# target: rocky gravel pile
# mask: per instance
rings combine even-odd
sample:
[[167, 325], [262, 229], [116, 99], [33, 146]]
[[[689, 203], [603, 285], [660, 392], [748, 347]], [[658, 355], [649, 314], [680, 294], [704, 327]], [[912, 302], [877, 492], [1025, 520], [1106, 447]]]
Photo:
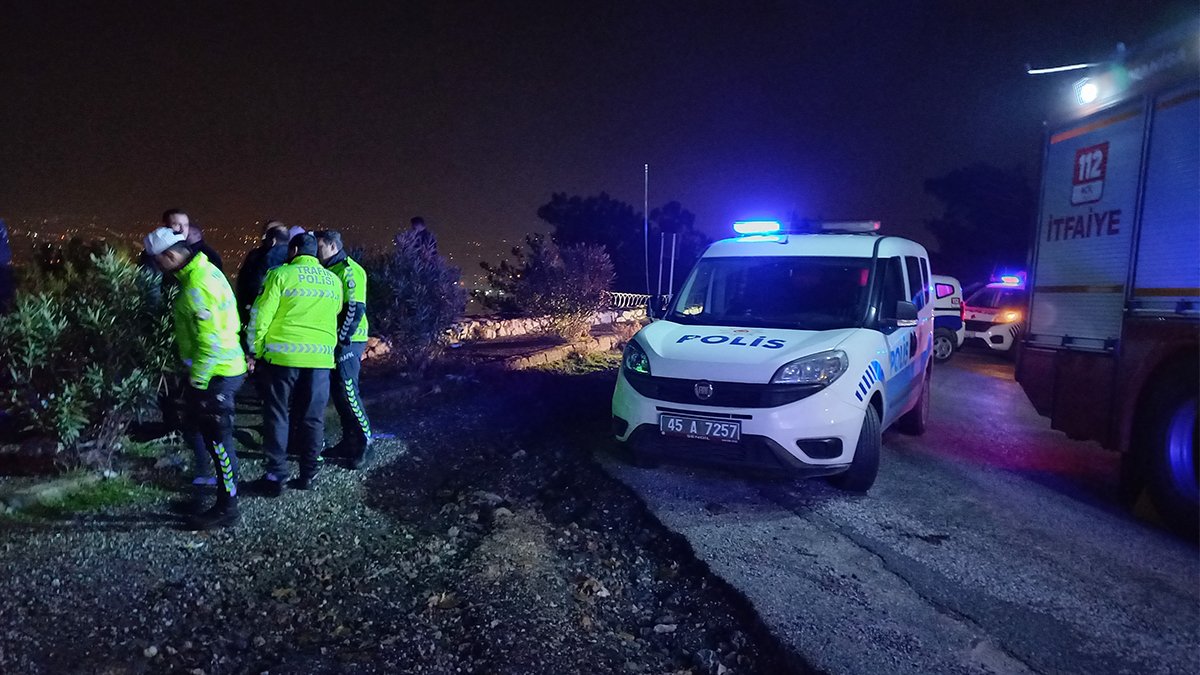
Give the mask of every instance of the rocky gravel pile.
[[[191, 673], [803, 673], [803, 665], [769, 636], [746, 603], [695, 560], [686, 544], [660, 526], [624, 487], [605, 476], [590, 456], [606, 436], [608, 374], [509, 373], [486, 382], [459, 381], [440, 394], [412, 399], [388, 394], [386, 383], [376, 383], [369, 401], [377, 430], [385, 432], [373, 470], [363, 473], [328, 467], [316, 492], [289, 492], [277, 500], [244, 500], [242, 525], [209, 535], [182, 531], [166, 505], [119, 509], [61, 522], [4, 525], [0, 550], [0, 672]], [[256, 462], [247, 451], [246, 476], [257, 476]]]

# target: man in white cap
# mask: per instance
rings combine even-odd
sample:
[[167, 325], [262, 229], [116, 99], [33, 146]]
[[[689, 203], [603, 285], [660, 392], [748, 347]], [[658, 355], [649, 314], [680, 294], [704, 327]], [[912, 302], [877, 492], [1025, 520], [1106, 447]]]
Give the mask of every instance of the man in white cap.
[[174, 304], [175, 333], [180, 355], [188, 371], [188, 385], [185, 395], [184, 426], [185, 438], [196, 454], [198, 473], [211, 461], [216, 474], [217, 502], [209, 510], [192, 514], [192, 524], [200, 530], [232, 526], [239, 518], [237, 499], [237, 455], [232, 433], [234, 424], [234, 398], [247, 372], [246, 358], [239, 342], [240, 325], [233, 291], [224, 275], [203, 252], [194, 250], [187, 244], [186, 236], [167, 227], [159, 227], [149, 234], [144, 243], [146, 252], [164, 273], [174, 275], [181, 286]]

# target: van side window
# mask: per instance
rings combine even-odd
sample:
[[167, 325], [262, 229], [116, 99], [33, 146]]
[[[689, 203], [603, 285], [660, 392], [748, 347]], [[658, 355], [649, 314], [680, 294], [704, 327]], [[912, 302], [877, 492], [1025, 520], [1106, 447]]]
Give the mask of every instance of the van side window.
[[925, 291], [925, 285], [922, 280], [919, 258], [908, 256], [905, 259], [905, 265], [907, 269], [908, 285], [908, 299], [919, 309], [925, 305], [926, 296]]
[[895, 317], [897, 302], [906, 301], [908, 297], [905, 286], [901, 258], [895, 257], [882, 260], [882, 278], [879, 315], [886, 319]]
[[920, 258], [922, 282], [925, 296], [925, 304], [929, 304], [930, 300], [930, 276], [929, 263], [926, 258]]

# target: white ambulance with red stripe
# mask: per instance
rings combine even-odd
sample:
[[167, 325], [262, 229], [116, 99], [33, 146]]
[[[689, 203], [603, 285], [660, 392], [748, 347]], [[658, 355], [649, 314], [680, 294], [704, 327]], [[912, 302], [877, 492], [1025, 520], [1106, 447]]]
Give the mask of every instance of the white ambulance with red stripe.
[[916, 435], [924, 432], [929, 410], [933, 320], [928, 255], [923, 247], [906, 239], [877, 235], [878, 222], [828, 223], [789, 233], [772, 221], [747, 221], [734, 226], [743, 236], [714, 243], [706, 250], [664, 316], [639, 332], [626, 347], [612, 403], [614, 434], [641, 461], [652, 463], [662, 458], [742, 466], [805, 476], [828, 476], [835, 485], [851, 491], [867, 491], [877, 476], [882, 431], [894, 424]]
[[1091, 70], [1073, 86], [1078, 95], [1077, 113], [1049, 126], [1043, 165], [1039, 218], [1029, 279], [1030, 305], [1016, 376], [1038, 410], [1071, 437], [1095, 440], [1124, 454], [1124, 481], [1129, 497], [1148, 496], [1162, 517], [1194, 536], [1200, 516], [1200, 461], [1197, 450], [1197, 409], [1200, 385], [1200, 25], [1192, 23]]

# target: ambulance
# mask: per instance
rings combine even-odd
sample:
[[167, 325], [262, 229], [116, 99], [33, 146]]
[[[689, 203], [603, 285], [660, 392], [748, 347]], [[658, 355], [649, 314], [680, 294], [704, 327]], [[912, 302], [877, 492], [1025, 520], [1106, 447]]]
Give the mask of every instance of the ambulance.
[[662, 459], [763, 469], [776, 474], [826, 477], [846, 491], [865, 492], [873, 485], [878, 471], [882, 431], [894, 425], [910, 434], [924, 433], [929, 413], [933, 321], [928, 254], [922, 246], [902, 238], [878, 235], [878, 221], [805, 224], [799, 231], [786, 231], [775, 221], [743, 221], [734, 228], [741, 236], [716, 242], [707, 249], [662, 317], [641, 330], [626, 346], [612, 403], [613, 431], [639, 464], [653, 464]]

